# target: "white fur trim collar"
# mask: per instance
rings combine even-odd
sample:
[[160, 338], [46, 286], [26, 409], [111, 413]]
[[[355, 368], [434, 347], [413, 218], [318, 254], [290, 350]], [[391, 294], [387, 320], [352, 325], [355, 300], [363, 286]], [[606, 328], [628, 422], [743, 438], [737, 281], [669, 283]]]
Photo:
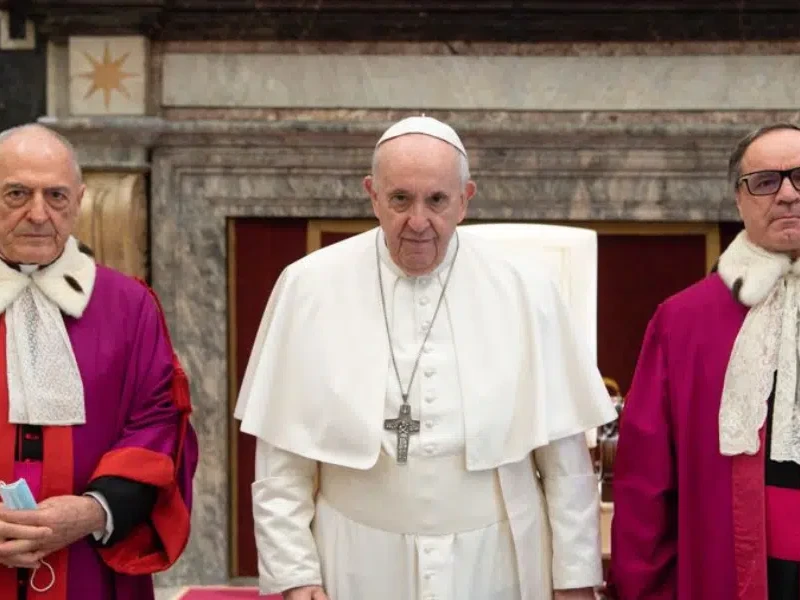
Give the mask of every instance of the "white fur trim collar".
[[38, 269], [28, 275], [11, 267], [0, 260], [0, 313], [4, 312], [26, 287], [32, 283], [49, 299], [54, 303], [66, 314], [76, 318], [80, 317], [87, 306], [92, 293], [96, 275], [96, 263], [88, 253], [82, 252], [75, 237], [69, 237], [61, 256], [45, 268]]
[[736, 237], [719, 259], [718, 271], [720, 276], [742, 304], [751, 307], [763, 301], [774, 287], [778, 280], [790, 272], [800, 275], [800, 263], [792, 261], [788, 255], [770, 252], [752, 243], [743, 230]]

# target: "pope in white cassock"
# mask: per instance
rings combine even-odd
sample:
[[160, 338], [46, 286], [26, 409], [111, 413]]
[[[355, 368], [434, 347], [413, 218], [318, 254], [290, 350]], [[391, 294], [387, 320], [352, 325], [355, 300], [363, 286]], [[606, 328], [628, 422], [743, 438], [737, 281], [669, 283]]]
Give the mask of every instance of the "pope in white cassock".
[[235, 412], [243, 432], [257, 436], [256, 474], [252, 490], [261, 593], [281, 593], [290, 600], [540, 600], [548, 598], [594, 598], [593, 587], [602, 584], [598, 490], [584, 433], [617, 418], [600, 375], [581, 339], [576, 336], [556, 287], [542, 269], [512, 264], [492, 243], [458, 227], [475, 192], [463, 143], [452, 128], [430, 117], [410, 117], [390, 127], [376, 145], [371, 175], [364, 182], [380, 227], [318, 251], [289, 266], [280, 276], [264, 313]]

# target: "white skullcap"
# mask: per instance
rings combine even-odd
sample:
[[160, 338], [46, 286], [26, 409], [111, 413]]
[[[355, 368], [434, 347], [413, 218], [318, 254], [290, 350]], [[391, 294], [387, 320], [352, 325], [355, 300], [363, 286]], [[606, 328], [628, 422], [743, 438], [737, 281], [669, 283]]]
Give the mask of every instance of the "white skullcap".
[[430, 136], [445, 141], [457, 149], [462, 155], [467, 156], [466, 151], [458, 135], [452, 127], [436, 119], [422, 115], [423, 116], [415, 116], [406, 118], [396, 123], [387, 129], [376, 144], [376, 148], [388, 140], [408, 134], [421, 134]]

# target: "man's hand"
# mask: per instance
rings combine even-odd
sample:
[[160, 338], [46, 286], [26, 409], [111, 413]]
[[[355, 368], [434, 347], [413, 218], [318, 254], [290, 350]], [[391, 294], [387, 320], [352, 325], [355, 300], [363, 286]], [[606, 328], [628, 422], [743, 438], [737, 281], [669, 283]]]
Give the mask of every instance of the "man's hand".
[[52, 530], [46, 527], [40, 527], [15, 524], [6, 520], [2, 517], [11, 511], [4, 510], [0, 502], [0, 564], [7, 567], [32, 569], [39, 566], [39, 562], [44, 555], [40, 549], [41, 542], [52, 534]]
[[67, 495], [49, 498], [43, 501], [33, 510], [7, 510], [0, 508], [0, 522], [13, 529], [8, 530], [10, 535], [0, 529], [0, 538], [7, 541], [0, 542], [0, 562], [5, 562], [5, 557], [23, 553], [30, 554], [30, 558], [36, 557], [36, 563], [45, 556], [62, 549], [94, 532], [105, 528], [105, 513], [101, 505], [91, 497]]
[[328, 600], [328, 597], [321, 586], [304, 586], [302, 587], [294, 588], [283, 592], [283, 596], [284, 600]]
[[597, 596], [592, 588], [580, 588], [582, 589], [554, 590], [554, 600], [596, 600]]

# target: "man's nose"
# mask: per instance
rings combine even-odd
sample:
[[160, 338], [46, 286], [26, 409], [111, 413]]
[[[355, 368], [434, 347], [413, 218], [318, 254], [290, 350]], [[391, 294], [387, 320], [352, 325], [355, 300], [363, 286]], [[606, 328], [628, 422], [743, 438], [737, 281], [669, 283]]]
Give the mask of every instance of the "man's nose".
[[426, 210], [423, 204], [419, 203], [415, 203], [412, 207], [408, 222], [409, 227], [413, 230], [419, 232], [423, 231], [428, 227], [429, 221]]
[[46, 208], [46, 203], [42, 193], [37, 191], [32, 198], [30, 209], [27, 215], [28, 220], [34, 223], [40, 224], [46, 222], [48, 219]]

